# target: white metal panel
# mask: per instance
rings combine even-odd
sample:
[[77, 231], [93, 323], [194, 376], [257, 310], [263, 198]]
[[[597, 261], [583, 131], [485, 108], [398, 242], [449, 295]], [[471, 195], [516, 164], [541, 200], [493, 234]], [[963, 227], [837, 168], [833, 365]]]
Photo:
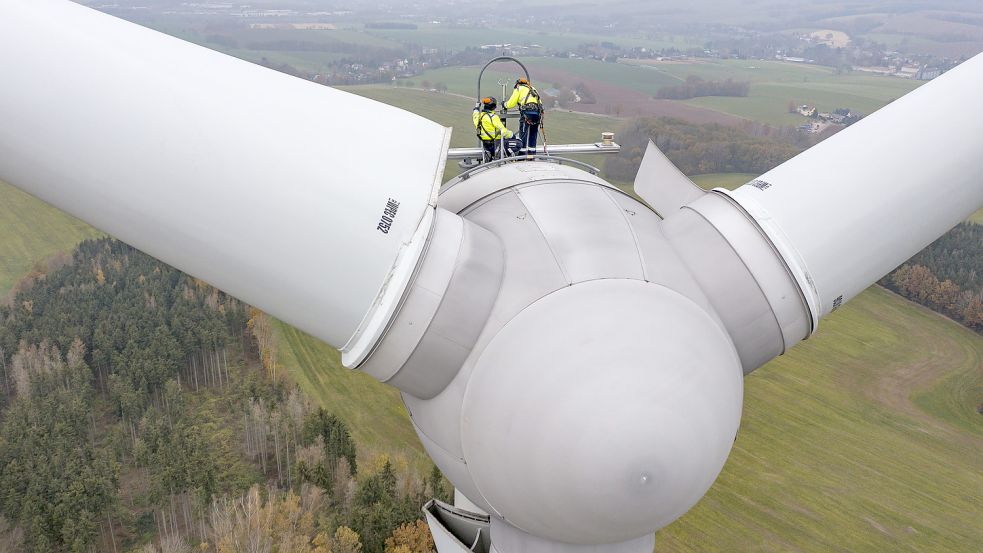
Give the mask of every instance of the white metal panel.
[[713, 311], [706, 296], [663, 233], [661, 220], [650, 208], [631, 197], [608, 189], [607, 194], [623, 211], [638, 245], [639, 255], [643, 264], [644, 280], [668, 287], [686, 296], [709, 312]]
[[[440, 461], [447, 456], [462, 457], [460, 441], [460, 419], [461, 399], [468, 382], [475, 352], [480, 352], [500, 327], [534, 301], [568, 285], [540, 230], [514, 191], [507, 192], [482, 203], [466, 214], [467, 219], [491, 231], [502, 241], [505, 263], [501, 287], [482, 335], [475, 344], [472, 354], [447, 388], [433, 399], [422, 400], [403, 393], [403, 399], [421, 436], [421, 440], [430, 455], [455, 484], [476, 501], [480, 500], [479, 494], [464, 483], [466, 472], [462, 468], [457, 479], [451, 477], [449, 472], [450, 461]], [[473, 186], [468, 182], [460, 186], [462, 205], [468, 205], [486, 192], [484, 186]], [[472, 191], [476, 195], [465, 199], [463, 192]]]
[[489, 319], [489, 327], [498, 328], [535, 300], [568, 284], [543, 234], [526, 206], [513, 190], [484, 203], [465, 215], [467, 219], [490, 230], [498, 236], [504, 245], [505, 269], [500, 293]]
[[463, 493], [459, 489], [455, 488], [454, 493], [454, 506], [457, 508], [480, 514], [486, 515], [488, 514], [475, 504]]
[[983, 90], [983, 54], [972, 59], [737, 190], [729, 194], [758, 222], [794, 271], [816, 319], [838, 307], [983, 206], [983, 118], [977, 113], [980, 95]]
[[[109, 16], [65, 0], [4, 0], [0, 5], [0, 177], [159, 258], [257, 306], [337, 346], [347, 346], [346, 361], [356, 364], [384, 327], [416, 263], [431, 222], [444, 161], [448, 131], [436, 123], [389, 106], [262, 68]], [[387, 234], [378, 230], [390, 200], [400, 203]]]
[[664, 217], [668, 217], [683, 206], [702, 197], [707, 193], [684, 175], [650, 139], [640, 166], [635, 178], [633, 187], [636, 193], [647, 203]]
[[439, 205], [452, 212], [462, 213], [473, 204], [495, 193], [516, 185], [537, 181], [564, 180], [594, 183], [615, 188], [599, 177], [576, 167], [553, 162], [531, 161], [506, 163], [493, 167], [483, 167], [479, 170], [452, 179], [440, 191]]
[[518, 188], [517, 193], [545, 237], [568, 282], [573, 283], [602, 278], [633, 278], [642, 280], [644, 275], [637, 245], [621, 208], [609, 198], [604, 188], [594, 185], [573, 182], [569, 183], [552, 183], [547, 186], [532, 185]]

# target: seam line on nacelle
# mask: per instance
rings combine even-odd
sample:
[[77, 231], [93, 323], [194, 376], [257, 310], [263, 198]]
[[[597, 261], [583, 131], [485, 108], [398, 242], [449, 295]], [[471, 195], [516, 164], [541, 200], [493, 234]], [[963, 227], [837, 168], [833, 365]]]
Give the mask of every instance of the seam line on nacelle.
[[516, 188], [512, 188], [513, 191], [525, 210], [526, 215], [542, 237], [544, 242], [549, 250], [552, 257], [568, 286], [574, 284], [570, 277], [559, 258], [550, 240], [537, 221], [532, 211], [523, 200], [520, 191]]
[[610, 191], [601, 187], [606, 196], [614, 206], [621, 214], [624, 221], [632, 237], [640, 267], [642, 276], [644, 281], [650, 282], [649, 276], [646, 267], [646, 263], [638, 237], [634, 227], [631, 223], [625, 210], [610, 193]]

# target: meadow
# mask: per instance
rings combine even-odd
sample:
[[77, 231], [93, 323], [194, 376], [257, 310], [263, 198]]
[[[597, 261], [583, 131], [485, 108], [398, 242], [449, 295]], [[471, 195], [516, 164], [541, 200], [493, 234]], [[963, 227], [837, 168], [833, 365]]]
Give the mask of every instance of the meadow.
[[714, 174], [690, 175], [691, 180], [702, 188], [709, 190], [715, 188], [725, 188], [731, 190], [743, 185], [758, 177], [760, 175], [744, 173], [716, 173]]
[[67, 215], [53, 207], [5, 183], [0, 182], [0, 302], [4, 299], [17, 281], [26, 275], [38, 264], [60, 252], [70, 252], [82, 239], [100, 236], [100, 232], [79, 220]]
[[932, 312], [904, 300], [875, 286], [822, 322], [818, 334], [746, 378], [745, 408], [740, 432], [727, 466], [706, 497], [689, 513], [657, 535], [658, 551], [976, 551], [983, 535], [979, 521], [983, 513], [983, 417], [975, 413], [982, 381], [983, 338]]
[[692, 62], [643, 64], [652, 71], [683, 79], [692, 75], [708, 80], [724, 80], [751, 81], [749, 97], [704, 97], [684, 101], [689, 105], [710, 109], [752, 120], [779, 126], [797, 126], [807, 121], [803, 116], [788, 113], [789, 103], [814, 106], [823, 111], [845, 108], [867, 115], [923, 84], [919, 81], [890, 77], [869, 75], [856, 72], [841, 74], [831, 68], [798, 63], [756, 60], [701, 60]]

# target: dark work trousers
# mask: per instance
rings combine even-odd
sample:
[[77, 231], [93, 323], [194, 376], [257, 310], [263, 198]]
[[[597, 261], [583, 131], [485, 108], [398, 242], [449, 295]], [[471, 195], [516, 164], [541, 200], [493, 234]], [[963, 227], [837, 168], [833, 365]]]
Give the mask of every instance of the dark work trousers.
[[487, 162], [493, 160], [495, 156], [496, 151], [499, 140], [482, 140], [482, 144], [484, 151], [484, 159], [483, 161]]
[[522, 141], [523, 147], [526, 150], [522, 153], [529, 155], [535, 155], [538, 137], [539, 124], [541, 116], [539, 112], [521, 112], [520, 123], [518, 134], [518, 138]]
[[[482, 146], [484, 150], [484, 161], [486, 162], [496, 159], [496, 155], [500, 150], [501, 140], [499, 139], [488, 141], [482, 139]], [[520, 148], [520, 144], [516, 138], [505, 140], [505, 157], [510, 157], [516, 155]]]

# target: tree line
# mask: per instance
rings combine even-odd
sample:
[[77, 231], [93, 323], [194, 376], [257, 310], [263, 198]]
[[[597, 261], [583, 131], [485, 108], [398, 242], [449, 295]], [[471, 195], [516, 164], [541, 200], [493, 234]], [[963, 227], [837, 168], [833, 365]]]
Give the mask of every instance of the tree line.
[[625, 182], [633, 181], [650, 138], [667, 155], [680, 170], [686, 174], [724, 173], [728, 172], [749, 173], [763, 173], [794, 156], [812, 143], [794, 133], [783, 133], [766, 129], [760, 125], [752, 125], [745, 129], [715, 124], [695, 124], [672, 118], [643, 118], [632, 121], [618, 136], [622, 149], [618, 154], [607, 159], [604, 167], [607, 177]]
[[958, 321], [977, 332], [983, 332], [983, 226], [971, 223], [962, 223], [908, 261], [882, 280], [881, 284], [901, 295]]
[[729, 78], [722, 81], [705, 80], [697, 76], [689, 75], [683, 84], [663, 87], [657, 92], [656, 97], [662, 99], [682, 100], [700, 97], [715, 96], [740, 97], [747, 97], [750, 89], [750, 81], [736, 81]]

